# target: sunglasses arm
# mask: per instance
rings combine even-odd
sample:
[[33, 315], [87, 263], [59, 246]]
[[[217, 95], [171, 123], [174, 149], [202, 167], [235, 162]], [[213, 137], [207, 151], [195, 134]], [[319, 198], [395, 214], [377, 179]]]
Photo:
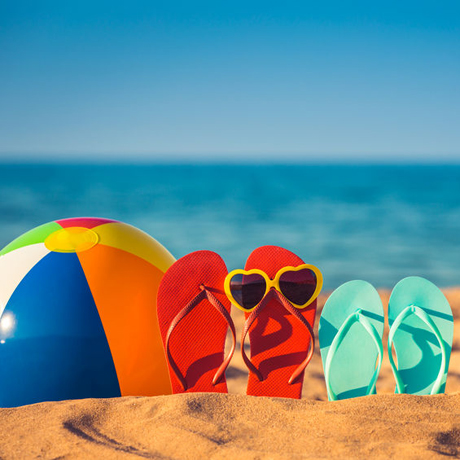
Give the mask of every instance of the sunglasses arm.
[[[302, 375], [313, 356], [315, 347], [315, 339], [313, 330], [311, 326], [301, 313], [294, 307], [284, 298], [283, 306], [292, 314], [306, 327], [310, 336], [310, 344], [308, 353], [305, 359], [297, 368], [291, 376], [288, 382], [290, 384], [292, 384]], [[285, 305], [284, 302], [287, 304], [289, 305]]]
[[271, 298], [271, 290], [256, 307], [252, 311], [245, 322], [242, 333], [241, 340], [241, 351], [243, 359], [248, 369], [254, 374], [255, 374], [259, 381], [264, 380], [262, 375], [246, 354], [244, 344], [246, 336], [257, 317], [259, 313], [265, 306]]

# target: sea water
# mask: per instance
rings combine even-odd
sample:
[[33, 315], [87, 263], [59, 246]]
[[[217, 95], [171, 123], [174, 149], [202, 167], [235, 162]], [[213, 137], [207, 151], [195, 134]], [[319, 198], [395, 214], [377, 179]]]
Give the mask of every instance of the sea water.
[[391, 287], [401, 278], [411, 275], [423, 276], [442, 286], [460, 285], [460, 166], [248, 165], [132, 165], [4, 164], [0, 166], [0, 243], [2, 247], [21, 234], [45, 222], [66, 217], [93, 216], [117, 219], [136, 226], [156, 238], [177, 258], [195, 250], [206, 249], [216, 251], [224, 258], [229, 269], [243, 268], [249, 253], [258, 246], [269, 244], [282, 246], [298, 254], [305, 262], [315, 264], [322, 270], [326, 289], [331, 290], [347, 280], [364, 279], [380, 287]]

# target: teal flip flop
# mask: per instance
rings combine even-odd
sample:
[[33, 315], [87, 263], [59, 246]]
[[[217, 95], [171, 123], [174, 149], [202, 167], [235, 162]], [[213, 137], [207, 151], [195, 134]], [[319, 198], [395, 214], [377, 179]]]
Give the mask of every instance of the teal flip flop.
[[384, 326], [384, 315], [382, 303], [379, 294], [371, 284], [365, 281], [356, 280], [345, 283], [334, 291], [328, 299], [323, 309], [319, 323], [319, 341], [329, 401], [340, 400], [374, 394], [383, 355], [382, 339]]
[[[388, 344], [388, 351], [391, 365], [396, 382], [396, 393], [405, 393], [419, 395], [424, 395], [444, 393], [453, 339], [453, 317], [451, 308], [445, 296], [437, 286], [423, 278], [414, 276], [405, 278], [398, 283], [393, 290], [390, 298], [388, 312], [390, 329]], [[393, 345], [397, 360], [397, 367], [394, 361], [392, 354]]]

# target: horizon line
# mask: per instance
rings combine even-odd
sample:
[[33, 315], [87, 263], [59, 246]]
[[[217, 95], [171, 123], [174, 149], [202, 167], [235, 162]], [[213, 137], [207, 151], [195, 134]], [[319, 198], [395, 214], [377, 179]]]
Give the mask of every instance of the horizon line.
[[188, 164], [243, 165], [247, 164], [300, 165], [304, 164], [331, 165], [449, 165], [460, 165], [460, 153], [456, 154], [400, 154], [396, 153], [390, 154], [381, 153], [377, 154], [315, 154], [307, 153], [303, 154], [295, 153], [227, 153], [202, 154], [192, 153], [125, 153], [115, 152], [83, 153], [71, 152], [61, 153], [41, 152], [35, 153], [25, 152], [21, 153], [5, 152], [0, 152], [0, 164], [103, 164], [137, 164], [141, 165], [150, 164], [169, 164], [173, 165]]

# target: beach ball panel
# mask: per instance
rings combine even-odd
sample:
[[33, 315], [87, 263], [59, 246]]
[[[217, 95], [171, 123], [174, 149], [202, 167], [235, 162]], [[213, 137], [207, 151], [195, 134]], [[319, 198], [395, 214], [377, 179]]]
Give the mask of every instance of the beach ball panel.
[[116, 220], [101, 218], [96, 218], [89, 217], [85, 218], [72, 218], [57, 220], [56, 222], [64, 228], [75, 227], [85, 227], [90, 229], [107, 223], [113, 222], [117, 222]]
[[[38, 346], [36, 340], [21, 340], [16, 343], [10, 342], [0, 345], [5, 348], [8, 359], [3, 359], [0, 368], [0, 407], [13, 407], [47, 401], [56, 401], [70, 399], [120, 397], [120, 393], [113, 367], [107, 359], [106, 342], [105, 338], [90, 338], [83, 340], [76, 337], [44, 337]], [[57, 360], [50, 359], [57, 347], [60, 351], [60, 355]]]
[[[88, 251], [77, 253], [98, 309], [112, 354], [122, 395], [143, 395], [150, 396], [162, 394], [171, 394], [171, 386], [158, 323], [156, 308], [157, 291], [163, 272], [142, 258], [119, 249], [99, 244]], [[112, 272], [110, 279], [104, 276], [116, 262], [118, 269]]]
[[136, 255], [146, 260], [163, 272], [166, 272], [169, 267], [175, 262], [175, 258], [159, 243], [148, 234], [130, 225], [119, 222], [102, 225], [93, 230], [98, 234], [100, 239], [99, 244], [121, 249]]
[[[81, 398], [86, 397], [108, 397], [121, 395], [115, 368], [110, 350], [95, 303], [79, 261], [76, 254], [50, 253], [34, 266], [20, 283], [12, 295], [5, 311], [14, 316], [14, 327], [11, 337], [5, 337], [0, 345], [0, 407], [8, 407], [43, 401]], [[1, 375], [8, 368], [7, 375]]]
[[[39, 261], [26, 275], [13, 293], [7, 306], [7, 310], [13, 310], [18, 319], [23, 314], [23, 324], [18, 323], [14, 338], [37, 337], [49, 335], [58, 335], [91, 337], [105, 335], [94, 302], [88, 283], [78, 258], [77, 254], [56, 253], [52, 252]], [[87, 307], [87, 303], [90, 299], [91, 308]]]
[[0, 252], [0, 256], [2, 256], [17, 249], [22, 247], [39, 243], [43, 243], [48, 236], [50, 234], [57, 230], [63, 229], [60, 225], [55, 222], [51, 222], [40, 226], [27, 232], [14, 240], [4, 248]]
[[3, 311], [17, 287], [30, 270], [42, 259], [51, 252], [41, 243], [39, 243], [17, 249], [13, 252], [8, 253], [0, 257], [0, 317]]

